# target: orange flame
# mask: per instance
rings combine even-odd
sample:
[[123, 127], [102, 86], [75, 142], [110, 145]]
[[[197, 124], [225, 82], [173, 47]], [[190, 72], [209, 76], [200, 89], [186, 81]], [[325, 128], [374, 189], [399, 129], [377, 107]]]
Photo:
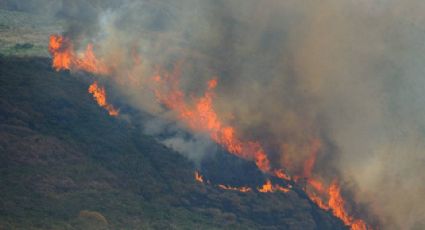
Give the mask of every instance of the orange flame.
[[214, 90], [217, 85], [217, 79], [213, 79], [209, 81], [207, 90], [202, 97], [195, 100], [195, 104], [191, 106], [185, 100], [185, 94], [179, 89], [178, 70], [172, 75], [166, 75], [162, 78], [159, 74], [152, 79], [157, 83], [163, 84], [159, 86], [166, 89], [161, 91], [156, 88], [155, 93], [158, 100], [168, 108], [176, 112], [179, 119], [185, 123], [191, 130], [208, 133], [212, 140], [219, 144], [228, 150], [229, 152], [245, 159], [254, 160], [259, 169], [265, 172], [270, 172], [270, 163], [268, 157], [259, 142], [245, 142], [238, 138], [233, 127], [229, 126], [223, 125], [213, 107]]
[[104, 63], [97, 59], [94, 53], [92, 44], [88, 44], [85, 51], [79, 54], [75, 54], [73, 43], [67, 38], [60, 35], [51, 35], [49, 41], [49, 45], [48, 49], [52, 56], [52, 66], [56, 71], [65, 70], [81, 70], [96, 74], [109, 74], [111, 71]]
[[107, 103], [106, 96], [106, 92], [104, 88], [105, 87], [99, 87], [97, 81], [96, 81], [90, 85], [88, 91], [89, 93], [93, 95], [93, 97], [96, 101], [98, 104], [98, 105], [102, 107], [108, 111], [109, 115], [114, 116], [120, 115], [119, 114], [119, 110], [115, 109], [113, 105]]
[[286, 188], [277, 184], [273, 185], [271, 181], [269, 179], [264, 183], [261, 188], [258, 188], [258, 191], [263, 193], [267, 193], [279, 191], [286, 193], [290, 191], [290, 189], [288, 188]]
[[326, 204], [321, 197], [314, 192], [307, 190], [307, 194], [312, 201], [320, 208], [326, 210], [331, 210], [333, 215], [343, 221], [344, 224], [348, 226], [353, 230], [362, 230], [373, 229], [366, 224], [363, 220], [354, 218], [350, 215], [346, 209], [344, 200], [341, 194], [339, 184], [335, 181], [326, 189], [320, 181], [311, 178], [307, 181], [309, 185], [320, 194], [328, 197], [328, 201]]
[[335, 182], [333, 182], [329, 188], [329, 197], [330, 197], [328, 202], [329, 206], [332, 210], [333, 214], [340, 219], [348, 226], [350, 226], [352, 230], [368, 230], [367, 226], [364, 221], [359, 219], [355, 219], [348, 214], [345, 208], [345, 202], [341, 195], [339, 185]]
[[322, 194], [326, 192], [323, 184], [318, 180], [312, 178], [308, 178], [307, 181], [308, 185], [312, 186], [314, 189]]
[[290, 189], [288, 188], [286, 188], [277, 184], [275, 185], [274, 186], [275, 190], [278, 191], [286, 193], [290, 191]]
[[[243, 141], [237, 134], [234, 127], [222, 123], [213, 106], [214, 91], [218, 83], [217, 79], [210, 80], [207, 84], [207, 89], [203, 96], [194, 100], [194, 104], [188, 103], [185, 95], [179, 88], [179, 78], [180, 71], [177, 67], [172, 74], [157, 75], [151, 79], [160, 87], [153, 89], [158, 101], [168, 108], [176, 112], [179, 119], [185, 123], [190, 130], [206, 133], [217, 143], [225, 148], [231, 153], [244, 159], [253, 160], [261, 171], [271, 173], [277, 177], [288, 181], [292, 179], [296, 182], [301, 178], [307, 178], [307, 183], [314, 191], [306, 190], [307, 196], [323, 210], [332, 210], [333, 215], [340, 219], [353, 230], [364, 230], [371, 229], [364, 221], [350, 216], [345, 208], [345, 202], [340, 193], [340, 189], [336, 181], [327, 187], [319, 180], [312, 178], [318, 152], [322, 146], [319, 140], [314, 140], [311, 145], [310, 156], [304, 161], [303, 170], [299, 175], [294, 175], [292, 178], [281, 169], [271, 171], [270, 162], [261, 144], [256, 141]], [[72, 42], [68, 38], [58, 35], [51, 35], [49, 43], [49, 51], [52, 56], [52, 66], [56, 71], [65, 70], [81, 70], [97, 74], [110, 74], [113, 68], [107, 65], [96, 57], [92, 44], [88, 44], [84, 52], [76, 53]], [[107, 103], [105, 89], [95, 82], [89, 87], [89, 91], [93, 96], [99, 105], [106, 109], [111, 116], [115, 116], [120, 113], [111, 105]], [[257, 189], [260, 192], [273, 192], [277, 191], [288, 192], [290, 189], [277, 185], [273, 185], [269, 179], [262, 187]], [[223, 185], [218, 186], [223, 189], [245, 192], [251, 191], [250, 187], [235, 187]], [[194, 172], [196, 181], [203, 183], [204, 179], [198, 172]]]
[[195, 171], [194, 176], [196, 181], [201, 182], [199, 183], [203, 183], [204, 182], [203, 177], [198, 171]]
[[291, 177], [282, 169], [275, 169], [273, 172], [275, 176], [279, 178], [284, 180], [289, 181], [291, 180]]
[[71, 61], [73, 57], [73, 49], [72, 44], [70, 40], [58, 35], [51, 35], [50, 37], [48, 49], [52, 56], [52, 66], [56, 71], [65, 70], [69, 70], [71, 66]]
[[[316, 162], [317, 155], [321, 147], [321, 142], [317, 139], [312, 142], [310, 155], [304, 163], [303, 173], [303, 177], [307, 179], [307, 185], [311, 187], [315, 191], [306, 190], [306, 192], [312, 202], [313, 202], [319, 207], [324, 210], [332, 210], [333, 215], [343, 221], [345, 225], [349, 226], [353, 230], [365, 230], [370, 229], [362, 219], [356, 219], [349, 214], [345, 207], [345, 202], [340, 192], [340, 188], [337, 182], [335, 180], [327, 189], [321, 181], [314, 178], [312, 178], [313, 170], [314, 166]], [[326, 204], [321, 197], [328, 197], [328, 201]], [[296, 178], [297, 179], [301, 178], [298, 175]]]
[[259, 187], [258, 191], [264, 193], [270, 192], [273, 192], [273, 188], [272, 184], [270, 180], [267, 180], [265, 184], [260, 188]]

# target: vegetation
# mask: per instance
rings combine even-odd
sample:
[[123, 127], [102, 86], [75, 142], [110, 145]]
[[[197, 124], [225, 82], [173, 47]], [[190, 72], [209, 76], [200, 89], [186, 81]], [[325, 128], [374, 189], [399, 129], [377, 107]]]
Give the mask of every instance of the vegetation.
[[12, 11], [1, 9], [1, 1], [0, 3], [0, 54], [18, 56], [48, 56], [47, 46], [49, 37], [49, 34], [62, 31], [63, 21], [59, 20], [55, 21], [45, 15], [37, 15], [25, 12], [17, 11]]
[[[50, 69], [50, 59], [30, 56], [46, 56], [48, 34], [62, 30], [60, 22], [47, 22], [41, 17], [27, 12], [25, 6], [17, 4], [24, 1], [5, 1], [0, 4], [12, 4], [18, 11], [0, 10], [0, 229], [344, 229], [340, 221], [316, 207], [301, 192], [262, 194], [257, 192], [243, 193], [222, 190], [212, 185], [199, 184], [193, 179], [194, 166], [187, 159], [157, 142], [154, 138], [141, 133], [143, 121], [147, 115], [140, 112], [136, 112], [122, 104], [121, 111], [133, 118], [133, 122], [109, 116], [106, 111], [98, 106], [87, 92], [90, 77], [76, 78], [65, 72], [58, 73]], [[231, 156], [219, 155], [202, 164], [211, 179], [225, 183], [238, 180], [248, 173], [257, 176], [251, 167], [242, 167], [242, 172], [230, 172], [233, 163], [240, 165], [240, 161]]]
[[[95, 103], [86, 91], [89, 83], [70, 76], [67, 72], [57, 73], [50, 69], [48, 59], [2, 57], [0, 61], [0, 179], [0, 229], [85, 229], [93, 225], [95, 229], [103, 228], [112, 229], [245, 229], [272, 228], [281, 229], [324, 229], [341, 228], [340, 222], [332, 218], [330, 214], [317, 209], [304, 197], [295, 193], [281, 194], [240, 193], [233, 191], [223, 191], [213, 186], [196, 183], [193, 178], [194, 166], [183, 157], [158, 143], [151, 137], [142, 135], [139, 125], [111, 117]], [[143, 119], [144, 115], [128, 111]]]

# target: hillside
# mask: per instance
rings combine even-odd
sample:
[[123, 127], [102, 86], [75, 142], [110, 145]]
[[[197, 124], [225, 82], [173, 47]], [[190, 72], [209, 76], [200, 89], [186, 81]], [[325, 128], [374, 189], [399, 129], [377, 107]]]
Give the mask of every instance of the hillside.
[[[89, 83], [71, 76], [68, 72], [56, 73], [50, 67], [50, 60], [43, 58], [0, 57], [0, 174], [0, 229], [223, 229], [343, 229], [340, 222], [316, 207], [303, 196], [294, 192], [286, 193], [262, 194], [257, 192], [241, 193], [234, 191], [224, 191], [214, 186], [196, 183], [193, 177], [194, 165], [182, 156], [156, 142], [154, 138], [141, 134], [140, 125], [111, 117], [94, 102], [86, 90]], [[212, 164], [208, 171], [220, 170]], [[139, 113], [128, 111], [135, 116], [144, 116]]]

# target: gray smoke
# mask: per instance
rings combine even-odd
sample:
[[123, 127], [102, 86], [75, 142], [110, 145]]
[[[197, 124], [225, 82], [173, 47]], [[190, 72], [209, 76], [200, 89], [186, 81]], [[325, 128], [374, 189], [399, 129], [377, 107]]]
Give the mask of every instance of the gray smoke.
[[[331, 180], [329, 172], [338, 171], [341, 180], [350, 185], [355, 201], [366, 205], [370, 215], [377, 215], [384, 229], [425, 229], [425, 114], [425, 13], [425, 2], [420, 0], [397, 1], [393, 0], [358, 1], [346, 0], [272, 0], [260, 1], [248, 0], [212, 1], [181, 0], [129, 1], [57, 1], [53, 15], [67, 19], [70, 23], [69, 32], [82, 46], [88, 42], [95, 42], [98, 54], [117, 70], [111, 78], [122, 91], [129, 103], [162, 119], [172, 119], [173, 115], [158, 104], [152, 93], [152, 86], [149, 80], [155, 73], [157, 64], [173, 70], [172, 64], [181, 61], [182, 65], [181, 88], [189, 95], [201, 95], [208, 79], [217, 76], [219, 81], [214, 104], [224, 123], [235, 125], [240, 136], [247, 140], [260, 140], [266, 147], [274, 165], [287, 165], [292, 172], [296, 172], [310, 153], [311, 142], [317, 138], [322, 140], [323, 147], [314, 173]], [[202, 136], [189, 139], [179, 134], [162, 141], [195, 160], [200, 160], [212, 144]], [[155, 122], [147, 123], [145, 132], [153, 134], [161, 132], [169, 126]], [[134, 52], [142, 57], [141, 65], [134, 65]]]

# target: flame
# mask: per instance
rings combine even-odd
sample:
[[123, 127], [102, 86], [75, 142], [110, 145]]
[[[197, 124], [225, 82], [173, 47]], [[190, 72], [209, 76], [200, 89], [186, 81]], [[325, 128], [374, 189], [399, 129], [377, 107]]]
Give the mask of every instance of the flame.
[[195, 171], [194, 176], [196, 181], [197, 181], [201, 183], [205, 182], [204, 181], [203, 176], [197, 171]]
[[273, 185], [270, 179], [266, 180], [265, 184], [261, 185], [263, 186], [257, 189], [259, 192], [266, 193], [274, 192], [279, 191], [286, 193], [290, 191], [290, 189], [288, 188], [286, 188], [277, 184]]
[[329, 206], [324, 202], [322, 198], [314, 193], [310, 192], [307, 192], [307, 194], [312, 202], [313, 202], [320, 208], [327, 211], [328, 209], [329, 211]]
[[308, 178], [307, 181], [308, 185], [312, 186], [314, 189], [322, 194], [327, 191], [326, 190], [323, 185], [320, 181], [313, 178]]
[[270, 180], [267, 180], [265, 184], [260, 188], [259, 187], [258, 191], [264, 193], [270, 192], [273, 192], [273, 188], [272, 184]]
[[159, 102], [177, 113], [178, 119], [182, 121], [193, 131], [208, 133], [212, 140], [224, 147], [231, 153], [248, 160], [254, 160], [257, 166], [262, 172], [270, 172], [270, 162], [260, 143], [252, 141], [243, 141], [236, 136], [235, 128], [223, 124], [213, 107], [214, 90], [217, 85], [217, 78], [210, 80], [207, 84], [207, 89], [202, 97], [195, 99], [195, 103], [191, 105], [185, 101], [185, 94], [180, 90], [178, 81], [179, 73], [178, 68], [173, 74], [162, 76], [158, 75], [153, 78], [153, 81], [159, 84], [159, 89], [155, 89], [155, 93]]
[[[261, 188], [257, 188], [258, 191], [264, 193], [270, 193], [278, 191], [286, 193], [290, 191], [290, 187], [286, 188], [282, 186], [277, 184], [273, 185], [269, 179], [265, 182], [265, 183]], [[217, 187], [224, 190], [238, 191], [244, 193], [252, 191], [252, 188], [245, 186], [238, 187], [227, 185], [222, 184], [218, 184]], [[194, 177], [196, 181], [200, 183], [204, 183], [204, 179], [202, 175], [197, 171], [194, 172]], [[209, 181], [206, 182], [209, 183]]]
[[224, 190], [229, 190], [243, 192], [243, 193], [250, 192], [252, 189], [246, 186], [238, 187], [234, 187], [227, 185], [219, 184], [218, 187]]
[[93, 95], [93, 97], [96, 101], [98, 104], [98, 105], [102, 107], [108, 111], [109, 115], [114, 116], [120, 115], [119, 114], [119, 110], [115, 109], [113, 105], [107, 103], [106, 96], [106, 92], [104, 87], [99, 87], [97, 81], [95, 81], [89, 86], [88, 91], [89, 93]]
[[[343, 221], [344, 224], [348, 226], [353, 230], [364, 230], [371, 229], [364, 221], [360, 219], [356, 219], [350, 215], [346, 209], [344, 200], [340, 192], [340, 188], [336, 180], [332, 182], [330, 186], [326, 187], [323, 182], [322, 182], [316, 178], [312, 177], [315, 164], [316, 163], [317, 155], [321, 147], [321, 143], [319, 139], [315, 139], [312, 143], [309, 157], [304, 161], [303, 173], [302, 177], [306, 178], [307, 186], [311, 187], [314, 191], [306, 189], [306, 192], [312, 202], [313, 202], [320, 208], [324, 210], [331, 210], [333, 215]], [[328, 201], [327, 204], [322, 197], [326, 197]], [[296, 176], [295, 179], [301, 178], [300, 176]]]
[[329, 198], [330, 196], [328, 203], [329, 206], [332, 210], [333, 215], [337, 217], [343, 221], [346, 225], [351, 227], [352, 230], [367, 230], [368, 228], [364, 221], [359, 219], [355, 219], [348, 214], [345, 208], [345, 202], [341, 195], [340, 190], [338, 183], [334, 181], [329, 188]]
[[49, 44], [48, 49], [52, 56], [52, 66], [56, 71], [65, 70], [69, 70], [71, 66], [71, 61], [73, 57], [73, 49], [72, 44], [69, 39], [67, 39], [59, 35], [51, 35], [49, 40]]
[[52, 56], [52, 66], [56, 71], [65, 70], [81, 70], [92, 73], [105, 75], [111, 72], [110, 68], [96, 57], [94, 53], [92, 44], [88, 44], [84, 52], [77, 54], [75, 53], [74, 46], [70, 39], [66, 37], [59, 35], [51, 35], [49, 41], [49, 45], [48, 49]]
[[[322, 182], [314, 177], [313, 170], [315, 166], [318, 153], [321, 147], [321, 143], [319, 139], [314, 140], [310, 146], [310, 155], [304, 162], [302, 172], [291, 177], [282, 169], [271, 170], [270, 162], [261, 144], [256, 141], [244, 141], [238, 135], [235, 128], [227, 124], [224, 124], [213, 107], [214, 91], [219, 81], [215, 78], [207, 82], [207, 89], [201, 97], [193, 99], [193, 103], [188, 102], [185, 94], [180, 89], [179, 82], [180, 70], [177, 66], [172, 74], [166, 72], [154, 76], [151, 81], [157, 84], [154, 90], [157, 100], [163, 105], [177, 114], [177, 118], [182, 121], [191, 131], [207, 133], [213, 141], [222, 146], [229, 152], [239, 157], [249, 160], [253, 160], [262, 172], [269, 173], [283, 180], [299, 182], [299, 178], [306, 178], [306, 182], [310, 189], [306, 189], [307, 196], [323, 210], [331, 210], [334, 216], [340, 219], [353, 230], [364, 230], [371, 229], [364, 221], [351, 217], [345, 207], [345, 201], [341, 195], [338, 183], [334, 182], [328, 187]], [[108, 75], [112, 73], [112, 68], [96, 57], [93, 44], [88, 44], [84, 52], [76, 53], [74, 46], [69, 38], [59, 35], [51, 35], [49, 43], [49, 51], [52, 56], [52, 66], [56, 71], [65, 70], [80, 70], [96, 74]], [[120, 112], [107, 102], [105, 89], [94, 82], [88, 89], [100, 106], [106, 109], [111, 116], [117, 116]], [[278, 191], [287, 192], [291, 190], [277, 184], [273, 185], [269, 179], [257, 191], [266, 193]], [[245, 192], [252, 191], [250, 187], [234, 187], [226, 185], [218, 185], [221, 189]], [[196, 182], [204, 183], [203, 177], [196, 170], [195, 175]], [[142, 63], [137, 55], [134, 60], [135, 64]], [[136, 74], [133, 71], [129, 71], [129, 75]]]
[[[344, 224], [348, 226], [353, 230], [362, 230], [373, 229], [366, 224], [363, 220], [354, 218], [350, 215], [346, 209], [344, 200], [341, 194], [340, 187], [336, 181], [332, 182], [330, 186], [326, 190], [324, 185], [320, 181], [315, 179], [309, 178], [307, 182], [315, 191], [307, 190], [306, 192], [312, 202], [313, 202], [319, 207], [324, 210], [331, 210], [332, 214], [336, 217], [343, 221]], [[323, 197], [327, 197], [328, 201], [329, 202], [325, 203]]]
[[282, 169], [275, 169], [273, 172], [275, 176], [279, 178], [284, 180], [289, 181], [291, 180], [291, 177]]

